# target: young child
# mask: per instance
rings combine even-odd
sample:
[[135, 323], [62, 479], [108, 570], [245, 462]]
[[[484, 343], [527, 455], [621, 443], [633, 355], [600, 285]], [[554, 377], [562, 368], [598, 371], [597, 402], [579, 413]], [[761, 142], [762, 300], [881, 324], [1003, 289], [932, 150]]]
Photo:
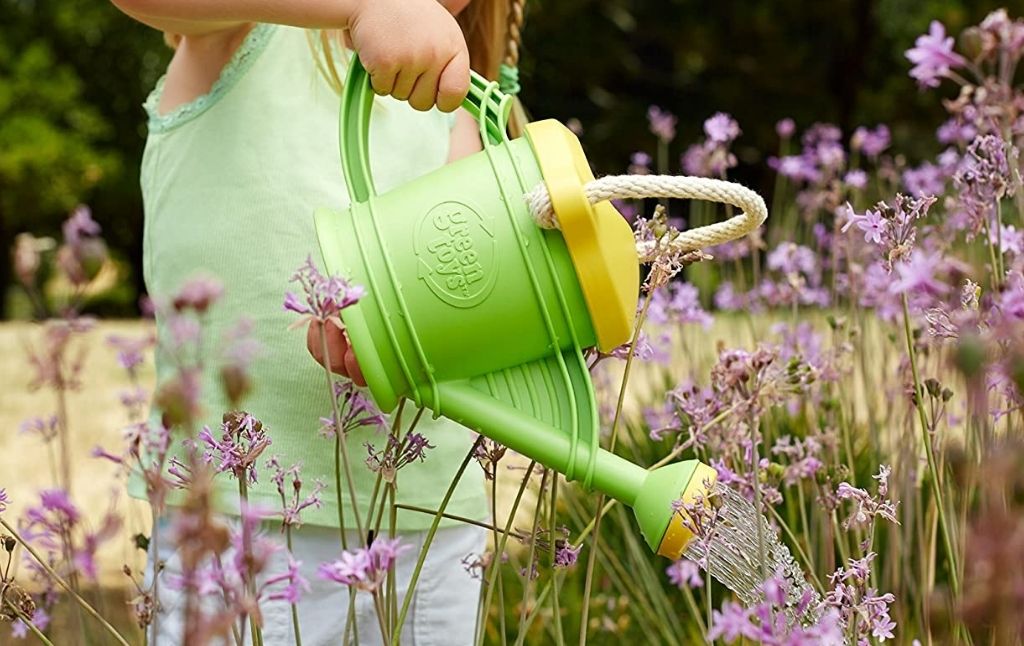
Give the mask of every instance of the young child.
[[[469, 66], [494, 79], [506, 43], [508, 0], [344, 0], [112, 0], [126, 14], [165, 33], [176, 49], [167, 73], [147, 101], [149, 132], [140, 175], [145, 207], [144, 274], [150, 295], [168, 295], [197, 272], [212, 275], [224, 285], [224, 298], [205, 316], [204, 338], [219, 339], [242, 317], [250, 318], [262, 351], [250, 370], [255, 389], [243, 405], [269, 429], [273, 443], [264, 456], [278, 455], [282, 464], [302, 463], [305, 482], [320, 478], [329, 483], [320, 508], [306, 510], [292, 549], [312, 587], [298, 607], [304, 645], [341, 643], [348, 606], [348, 588], [315, 577], [316, 566], [340, 556], [332, 442], [318, 436], [319, 418], [331, 410], [322, 367], [309, 358], [302, 334], [287, 331], [294, 318], [280, 306], [290, 277], [310, 254], [322, 268], [311, 214], [318, 207], [344, 208], [348, 201], [338, 154], [339, 83], [343, 83], [348, 48], [358, 52], [380, 97], [371, 124], [370, 153], [376, 186], [383, 192], [480, 148], [475, 122], [464, 110], [453, 114], [468, 90]], [[473, 643], [479, 586], [460, 563], [467, 555], [484, 550], [484, 531], [468, 525], [447, 523], [436, 536], [419, 581], [401, 643], [458, 645]], [[434, 510], [471, 444], [471, 433], [457, 424], [424, 416], [417, 428], [434, 445], [423, 462], [404, 467], [399, 477], [398, 502]], [[432, 515], [402, 511], [396, 523], [407, 546], [397, 565], [398, 591], [402, 597]], [[448, 506], [449, 513], [481, 520], [488, 514], [479, 468], [466, 471]], [[360, 510], [366, 510], [375, 476], [362, 465], [365, 441], [382, 447], [383, 433], [368, 428], [348, 435]], [[182, 643], [182, 598], [161, 584], [158, 646]], [[264, 644], [295, 644], [288, 604], [282, 601], [263, 604]], [[361, 383], [362, 378], [340, 332], [328, 325], [331, 367]], [[357, 594], [359, 644], [379, 643], [381, 639], [370, 596]], [[202, 388], [204, 422], [215, 429], [229, 404], [212, 381]], [[265, 475], [249, 492], [250, 500], [265, 507], [280, 506], [275, 486]], [[155, 528], [166, 566], [162, 578], [180, 568], [164, 521]], [[221, 480], [222, 500], [238, 499], [234, 481]], [[157, 383], [170, 377], [174, 367], [157, 357]], [[281, 549], [269, 571], [282, 572], [288, 563]], [[350, 505], [344, 505], [346, 528], [356, 526]], [[169, 334], [158, 315], [158, 337]], [[349, 533], [349, 546], [361, 544], [357, 534]], [[309, 331], [312, 342], [322, 330]]]

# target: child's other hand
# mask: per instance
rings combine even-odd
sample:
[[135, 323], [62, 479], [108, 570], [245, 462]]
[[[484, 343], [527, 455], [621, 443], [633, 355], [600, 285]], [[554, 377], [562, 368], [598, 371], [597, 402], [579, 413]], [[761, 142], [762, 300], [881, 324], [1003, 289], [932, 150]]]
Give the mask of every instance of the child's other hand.
[[436, 105], [442, 111], [451, 112], [460, 106], [469, 89], [469, 54], [461, 28], [446, 8], [436, 0], [360, 0], [348, 23], [352, 43], [368, 73], [375, 92], [409, 102], [417, 110], [425, 111]]
[[[363, 387], [367, 385], [345, 332], [333, 324], [324, 324], [317, 320], [312, 320], [307, 331], [307, 348], [315, 360], [332, 371], [350, 379], [359, 386]], [[322, 334], [326, 334], [327, 347], [329, 362], [323, 357], [323, 345]]]

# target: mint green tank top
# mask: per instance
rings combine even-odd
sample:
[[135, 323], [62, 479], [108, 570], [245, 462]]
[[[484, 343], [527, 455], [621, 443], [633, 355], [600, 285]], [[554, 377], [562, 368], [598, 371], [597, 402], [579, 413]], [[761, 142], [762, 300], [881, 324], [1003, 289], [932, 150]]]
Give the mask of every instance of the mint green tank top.
[[[212, 347], [243, 317], [249, 317], [262, 350], [251, 367], [254, 389], [242, 406], [268, 427], [272, 441], [264, 456], [278, 455], [285, 466], [301, 461], [307, 488], [318, 478], [327, 483], [322, 507], [303, 512], [304, 523], [337, 527], [333, 441], [319, 436], [320, 418], [331, 416], [324, 371], [307, 353], [304, 329], [288, 330], [297, 316], [282, 309], [284, 292], [298, 287], [288, 280], [309, 254], [323, 268], [311, 215], [317, 207], [345, 208], [349, 203], [338, 155], [339, 98], [317, 69], [305, 30], [261, 23], [252, 29], [209, 93], [163, 116], [157, 113], [162, 79], [148, 99], [149, 129], [140, 176], [145, 212], [143, 262], [146, 287], [155, 299], [172, 294], [189, 276], [209, 274], [223, 282], [225, 296], [207, 317], [204, 337]], [[401, 185], [446, 163], [452, 118], [437, 111], [419, 113], [403, 102], [378, 98], [370, 133], [371, 166], [380, 191]], [[436, 447], [428, 451], [425, 462], [408, 465], [398, 473], [398, 499], [405, 504], [435, 509], [472, 442], [469, 430], [449, 421], [424, 415], [416, 428]], [[367, 442], [383, 448], [386, 432], [366, 428], [348, 435], [361, 517], [365, 519], [375, 477], [365, 465]], [[481, 470], [470, 464], [447, 509], [452, 514], [484, 519], [487, 510]], [[215, 370], [207, 370], [201, 394], [206, 424], [215, 429], [229, 406], [215, 379]], [[249, 496], [265, 507], [279, 508], [279, 496], [265, 471]], [[222, 509], [237, 509], [237, 483], [224, 474], [218, 476]], [[428, 528], [433, 516], [404, 510], [398, 514], [399, 530]], [[156, 366], [158, 384], [173, 375], [173, 366], [157, 353]], [[348, 492], [343, 492], [347, 528], [355, 527]], [[157, 317], [158, 338], [169, 339], [164, 321]], [[416, 410], [408, 405], [404, 419], [411, 420]], [[142, 492], [136, 482], [132, 494]]]

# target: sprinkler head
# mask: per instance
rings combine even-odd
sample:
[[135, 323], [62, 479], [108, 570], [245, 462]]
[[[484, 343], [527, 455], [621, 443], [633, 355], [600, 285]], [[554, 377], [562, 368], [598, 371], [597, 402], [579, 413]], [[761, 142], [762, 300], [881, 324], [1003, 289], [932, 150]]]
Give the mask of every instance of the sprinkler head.
[[633, 504], [634, 512], [644, 537], [651, 550], [662, 556], [675, 560], [680, 557], [694, 536], [693, 532], [687, 525], [693, 525], [684, 519], [685, 510], [675, 511], [673, 503], [680, 500], [685, 505], [691, 505], [699, 500], [707, 501], [717, 480], [717, 473], [713, 468], [696, 460], [690, 460], [664, 466], [648, 473]]

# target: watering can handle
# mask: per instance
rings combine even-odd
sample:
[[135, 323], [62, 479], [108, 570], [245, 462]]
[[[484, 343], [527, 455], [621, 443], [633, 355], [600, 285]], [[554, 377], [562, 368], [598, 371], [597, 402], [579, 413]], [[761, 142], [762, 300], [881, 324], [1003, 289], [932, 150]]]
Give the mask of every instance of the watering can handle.
[[[370, 86], [370, 77], [356, 55], [352, 57], [342, 94], [339, 133], [340, 153], [343, 172], [350, 198], [353, 203], [366, 201], [376, 194], [369, 163], [369, 123], [375, 95]], [[469, 92], [462, 106], [481, 122], [481, 132], [485, 146], [498, 143], [504, 139], [509, 115], [512, 105], [511, 97], [499, 92], [497, 83], [490, 81], [472, 71]]]

